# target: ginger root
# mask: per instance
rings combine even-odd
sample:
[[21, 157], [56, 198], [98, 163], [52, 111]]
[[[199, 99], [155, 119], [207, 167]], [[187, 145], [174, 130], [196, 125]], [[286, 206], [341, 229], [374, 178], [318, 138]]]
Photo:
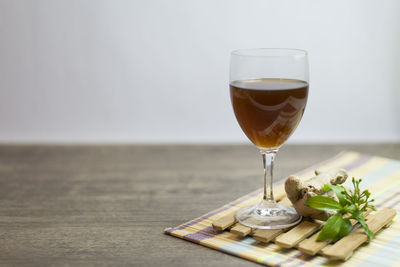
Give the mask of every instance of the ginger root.
[[333, 169], [327, 172], [321, 172], [317, 170], [315, 172], [315, 176], [305, 181], [301, 181], [297, 176], [293, 175], [289, 176], [286, 180], [285, 185], [285, 190], [289, 199], [292, 203], [298, 214], [302, 216], [309, 217], [320, 220], [327, 220], [331, 216], [336, 212], [328, 212], [314, 209], [306, 205], [306, 202], [308, 198], [318, 195], [325, 195], [334, 198], [336, 198], [335, 194], [332, 191], [326, 192], [323, 191], [324, 184], [333, 184], [331, 185], [341, 184], [345, 182], [348, 176], [347, 172], [342, 169]]

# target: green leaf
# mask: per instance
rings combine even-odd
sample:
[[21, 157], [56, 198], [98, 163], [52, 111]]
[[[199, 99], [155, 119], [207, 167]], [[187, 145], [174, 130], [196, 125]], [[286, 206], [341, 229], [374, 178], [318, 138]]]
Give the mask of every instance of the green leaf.
[[[374, 235], [369, 229], [364, 217], [363, 212], [367, 210], [368, 208], [375, 209], [371, 202], [375, 201], [369, 198], [372, 194], [367, 190], [361, 191], [359, 186], [361, 179], [356, 180], [353, 176], [352, 181], [354, 189], [352, 190], [346, 190], [342, 185], [324, 185], [324, 191], [334, 190], [339, 202], [329, 197], [320, 195], [310, 198], [306, 202], [307, 205], [315, 209], [329, 211], [336, 210], [337, 214], [329, 218], [326, 222], [317, 238], [318, 241], [327, 240], [332, 240], [334, 241], [349, 234], [352, 229], [352, 225], [349, 219], [356, 219], [363, 227], [370, 241]], [[342, 216], [347, 213], [349, 215], [345, 220]]]
[[350, 221], [350, 219], [346, 218], [347, 219], [343, 219], [343, 222], [340, 229], [338, 236], [338, 238], [341, 238], [349, 234], [351, 231], [353, 227]]
[[323, 189], [324, 189], [325, 193], [326, 192], [330, 190], [333, 190], [335, 193], [338, 199], [340, 204], [344, 207], [345, 206], [347, 202], [345, 198], [345, 196], [343, 192], [345, 190], [343, 186], [333, 185], [325, 184]]
[[320, 195], [318, 195], [307, 199], [306, 204], [311, 207], [320, 210], [324, 210], [328, 211], [335, 210], [340, 210], [343, 208], [342, 207], [339, 202], [329, 197], [324, 196]]
[[341, 214], [337, 213], [329, 218], [324, 225], [320, 233], [317, 238], [317, 241], [321, 241], [330, 240], [328, 241], [337, 240], [339, 237], [339, 233], [341, 229], [344, 222], [344, 221]]
[[370, 241], [373, 237], [374, 235], [372, 231], [370, 231], [370, 230], [364, 219], [360, 219], [359, 221], [360, 223], [363, 227], [368, 237], [368, 241]]

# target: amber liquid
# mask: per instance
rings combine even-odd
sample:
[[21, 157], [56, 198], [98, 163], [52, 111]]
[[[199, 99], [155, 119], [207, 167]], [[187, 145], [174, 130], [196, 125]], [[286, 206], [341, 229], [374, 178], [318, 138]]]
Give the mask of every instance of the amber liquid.
[[244, 80], [231, 82], [230, 87], [230, 91], [231, 99], [235, 115], [239, 124], [246, 135], [257, 147], [264, 148], [276, 148], [282, 145], [290, 136], [299, 124], [305, 109], [308, 95], [308, 83], [300, 80], [267, 78], [263, 79], [258, 79]]

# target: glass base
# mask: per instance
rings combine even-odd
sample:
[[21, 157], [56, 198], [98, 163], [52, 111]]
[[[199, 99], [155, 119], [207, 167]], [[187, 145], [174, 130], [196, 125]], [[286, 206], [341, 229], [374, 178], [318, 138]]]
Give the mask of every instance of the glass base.
[[273, 201], [262, 200], [258, 205], [245, 207], [237, 211], [235, 216], [238, 221], [243, 225], [248, 226], [252, 228], [263, 229], [280, 229], [289, 227], [297, 224], [301, 221], [302, 217], [298, 215], [295, 209], [291, 207], [284, 206], [280, 204]]

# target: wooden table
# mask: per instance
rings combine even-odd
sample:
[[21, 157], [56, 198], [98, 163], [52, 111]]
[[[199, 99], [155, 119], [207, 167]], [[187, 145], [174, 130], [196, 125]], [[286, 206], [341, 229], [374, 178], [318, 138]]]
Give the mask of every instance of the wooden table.
[[[206, 146], [202, 145], [104, 146], [10, 146], [2, 145], [0, 149], [0, 264], [17, 266], [26, 265], [80, 265], [191, 266], [257, 266], [256, 264], [169, 236], [162, 234], [164, 228], [177, 225], [203, 214], [262, 186], [261, 158], [255, 148], [249, 145], [220, 145]], [[286, 145], [281, 149], [276, 162], [276, 179], [280, 179], [310, 165], [329, 158], [343, 150], [349, 150], [400, 159], [400, 144], [370, 144], [366, 145]]]

